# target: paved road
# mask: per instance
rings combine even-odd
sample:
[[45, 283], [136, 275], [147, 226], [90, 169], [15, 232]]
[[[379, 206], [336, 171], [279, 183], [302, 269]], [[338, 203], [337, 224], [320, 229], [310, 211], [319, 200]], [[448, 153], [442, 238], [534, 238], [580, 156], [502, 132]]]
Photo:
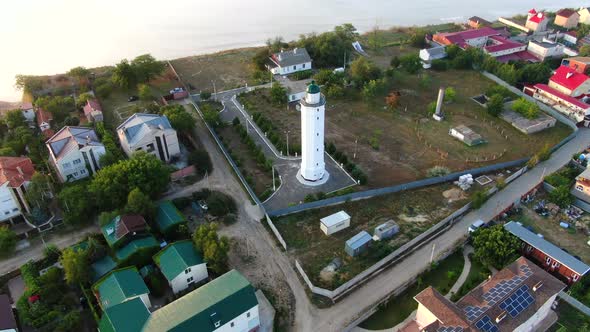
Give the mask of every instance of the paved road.
[[[17, 252], [11, 257], [4, 260], [0, 260], [0, 275], [3, 275], [17, 269], [24, 264], [31, 260], [38, 260], [44, 257], [44, 253], [45, 245], [41, 242], [36, 241], [29, 247]], [[90, 234], [100, 232], [98, 225], [92, 225], [85, 228], [64, 234], [57, 234], [43, 235], [46, 245], [53, 244], [62, 249], [77, 243], [86, 237]]]

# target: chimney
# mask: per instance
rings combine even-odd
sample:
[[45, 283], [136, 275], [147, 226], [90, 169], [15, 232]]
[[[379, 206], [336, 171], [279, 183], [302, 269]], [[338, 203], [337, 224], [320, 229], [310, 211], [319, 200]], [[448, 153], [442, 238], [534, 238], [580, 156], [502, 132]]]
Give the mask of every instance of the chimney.
[[21, 167], [19, 166], [16, 167], [16, 168], [20, 175], [24, 175], [24, 172], [23, 172]]
[[566, 75], [566, 79], [568, 79], [572, 77], [573, 76], [573, 72], [568, 72]]
[[543, 285], [543, 283], [544, 282], [540, 281], [534, 285], [532, 289], [535, 292], [539, 290]]
[[86, 145], [89, 145], [91, 141], [91, 139], [89, 135], [87, 135], [86, 138]]

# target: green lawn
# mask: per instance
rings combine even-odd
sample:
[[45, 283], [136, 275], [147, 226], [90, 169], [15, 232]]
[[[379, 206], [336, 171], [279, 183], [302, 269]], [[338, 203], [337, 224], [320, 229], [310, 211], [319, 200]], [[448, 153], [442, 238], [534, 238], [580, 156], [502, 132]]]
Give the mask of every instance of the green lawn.
[[375, 330], [391, 328], [405, 320], [413, 311], [417, 309], [418, 303], [412, 298], [417, 294], [430, 285], [436, 289], [442, 294], [446, 294], [459, 277], [463, 268], [464, 262], [462, 251], [458, 250], [429, 271], [417, 277], [415, 284], [396, 297], [392, 298], [370, 317], [358, 326], [367, 329]]

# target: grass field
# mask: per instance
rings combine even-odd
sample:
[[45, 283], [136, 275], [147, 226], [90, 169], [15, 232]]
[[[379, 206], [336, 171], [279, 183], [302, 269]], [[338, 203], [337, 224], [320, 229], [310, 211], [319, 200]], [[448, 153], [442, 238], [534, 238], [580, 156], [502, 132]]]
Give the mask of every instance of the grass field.
[[559, 328], [564, 327], [566, 332], [570, 332], [581, 331], [585, 327], [586, 329], [590, 328], [590, 317], [587, 316], [579, 311], [574, 307], [570, 305], [564, 301], [560, 301], [556, 311], [558, 315], [558, 322], [551, 327], [548, 331], [555, 332], [559, 330]]
[[387, 303], [381, 306], [379, 310], [358, 326], [372, 330], [378, 330], [391, 328], [404, 321], [413, 311], [417, 309], [418, 303], [412, 298], [427, 287], [431, 286], [438, 290], [443, 295], [447, 293], [458, 278], [463, 268], [464, 262], [461, 249], [440, 262], [432, 269], [417, 277], [416, 283], [397, 296], [389, 299]]
[[[441, 194], [452, 186], [440, 185], [417, 190], [393, 194], [355, 202], [349, 202], [336, 206], [313, 210], [278, 218], [273, 221], [287, 243], [289, 255], [299, 260], [312, 282], [317, 286], [333, 289], [350, 279], [376, 262], [387, 254], [420, 234], [464, 204], [467, 199], [460, 199], [450, 204]], [[395, 220], [400, 227], [400, 232], [381, 247], [377, 245], [366, 253], [354, 258], [349, 257], [344, 250], [345, 242], [353, 236], [363, 230], [373, 233], [372, 229], [390, 219]], [[346, 211], [351, 217], [350, 227], [327, 237], [320, 229], [320, 219], [341, 210]], [[320, 271], [337, 256], [343, 261], [343, 265], [332, 278], [320, 277]]]
[[251, 60], [255, 54], [260, 48], [245, 48], [243, 49], [230, 50], [212, 54], [187, 57], [173, 60], [171, 62], [184, 83], [192, 85], [195, 93], [202, 91], [214, 91], [213, 81], [215, 83], [215, 90], [220, 91], [253, 84], [252, 78], [253, 70], [251, 67]]
[[483, 265], [477, 260], [471, 257], [471, 268], [467, 277], [464, 283], [460, 288], [457, 293], [452, 296], [452, 300], [458, 300], [481, 283], [486, 280], [491, 273], [488, 268]]
[[[386, 109], [383, 95], [367, 103], [356, 90], [348, 89], [345, 98], [328, 98], [326, 112], [326, 141], [335, 143], [336, 147], [351, 158], [356, 154], [354, 161], [369, 175], [368, 187], [381, 187], [415, 180], [426, 176], [426, 171], [433, 166], [445, 166], [455, 171], [477, 167], [526, 157], [542, 148], [545, 144], [554, 145], [570, 133], [570, 128], [560, 123], [554, 128], [532, 135], [524, 135], [502, 120], [488, 115], [485, 109], [470, 99], [495, 84], [477, 72], [452, 70], [444, 72], [431, 71], [418, 75], [411, 75], [397, 72], [389, 89], [401, 93], [400, 103], [396, 110]], [[292, 134], [290, 138], [292, 144], [300, 144], [300, 114], [295, 108], [287, 109], [267, 103], [268, 90], [259, 90], [241, 97], [245, 105], [250, 105], [249, 112], [261, 111], [282, 131], [288, 128]], [[445, 120], [441, 122], [434, 121], [427, 112], [428, 104], [435, 101], [440, 86], [455, 88], [457, 97], [453, 103], [443, 105]], [[449, 135], [450, 128], [461, 124], [466, 125], [484, 137], [487, 143], [476, 147], [469, 147]]]

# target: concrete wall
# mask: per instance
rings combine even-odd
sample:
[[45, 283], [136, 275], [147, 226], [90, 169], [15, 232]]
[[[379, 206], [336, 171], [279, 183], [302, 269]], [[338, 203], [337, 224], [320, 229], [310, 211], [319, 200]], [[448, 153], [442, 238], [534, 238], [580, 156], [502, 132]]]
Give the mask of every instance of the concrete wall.
[[530, 29], [524, 26], [505, 18], [501, 17], [497, 20], [502, 23], [509, 26], [519, 29], [527, 33], [531, 31]]

